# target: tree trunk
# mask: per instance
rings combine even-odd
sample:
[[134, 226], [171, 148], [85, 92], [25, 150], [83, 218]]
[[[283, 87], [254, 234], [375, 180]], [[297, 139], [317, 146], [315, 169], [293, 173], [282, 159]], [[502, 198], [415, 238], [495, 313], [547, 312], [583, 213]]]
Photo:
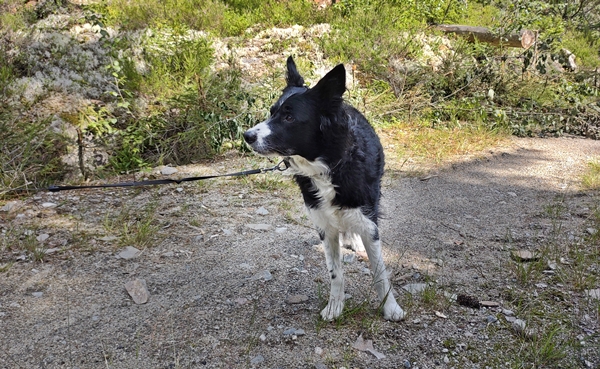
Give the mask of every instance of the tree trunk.
[[435, 29], [448, 33], [454, 33], [466, 37], [469, 41], [474, 42], [475, 40], [497, 46], [501, 45], [506, 46], [523, 48], [527, 49], [535, 43], [536, 39], [536, 35], [533, 31], [524, 29], [518, 34], [512, 34], [503, 36], [495, 34], [489, 29], [484, 27], [469, 26], [463, 25], [437, 25]]

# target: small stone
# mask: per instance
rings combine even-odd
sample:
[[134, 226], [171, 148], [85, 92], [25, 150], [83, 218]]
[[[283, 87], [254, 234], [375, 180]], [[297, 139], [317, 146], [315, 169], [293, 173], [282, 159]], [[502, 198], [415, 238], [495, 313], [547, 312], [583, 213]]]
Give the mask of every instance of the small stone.
[[259, 207], [256, 211], [257, 214], [260, 215], [268, 215], [269, 213], [269, 211], [265, 208], [261, 206], [262, 207]]
[[265, 334], [264, 333], [259, 336], [260, 341], [265, 342], [267, 338]]
[[449, 318], [444, 314], [438, 311], [435, 311], [435, 315], [438, 317], [445, 319]]
[[150, 296], [148, 289], [147, 291], [146, 281], [143, 279], [136, 279], [125, 284], [125, 288], [136, 304], [143, 304], [147, 302]]
[[34, 297], [39, 298], [43, 296], [43, 292], [33, 292], [32, 294]]
[[507, 192], [508, 195], [512, 197], [517, 197], [517, 194], [514, 192]]
[[403, 362], [403, 364], [404, 368], [409, 369], [411, 368], [411, 363], [410, 361], [405, 359]]
[[287, 231], [287, 227], [277, 227], [275, 230], [275, 232], [279, 234], [283, 233]]
[[169, 251], [164, 253], [161, 255], [164, 257], [170, 257], [174, 256], [174, 252], [173, 251]]
[[43, 202], [41, 206], [45, 208], [50, 208], [58, 206], [57, 204], [50, 202], [45, 202], [44, 204]]
[[515, 313], [511, 310], [506, 309], [502, 309], [501, 312], [506, 316], [513, 316], [514, 314]]
[[290, 336], [295, 334], [296, 330], [295, 328], [290, 328], [286, 329], [283, 333], [283, 335]]
[[402, 287], [403, 289], [412, 294], [415, 294], [423, 292], [426, 289], [427, 285], [426, 283], [411, 283], [413, 284], [408, 284]]
[[530, 251], [526, 250], [518, 250], [512, 252], [512, 257], [517, 261], [525, 262], [538, 260], [539, 258], [538, 256]]
[[249, 302], [248, 301], [246, 298], [240, 297], [241, 298], [237, 298], [233, 301], [240, 305], [243, 305]]
[[178, 172], [178, 169], [171, 167], [166, 166], [161, 169], [161, 174], [164, 175], [171, 175]]
[[586, 294], [590, 297], [596, 299], [600, 299], [600, 288], [598, 289], [586, 290]]
[[253, 365], [256, 365], [264, 362], [265, 360], [263, 356], [259, 354], [260, 355], [258, 355], [251, 359], [250, 363]]
[[556, 262], [554, 262], [548, 261], [548, 268], [551, 270], [556, 270], [557, 266]]
[[16, 201], [12, 201], [7, 203], [1, 208], [0, 209], [1, 212], [10, 212], [17, 209], [18, 205], [20, 205], [22, 202], [18, 200]]
[[512, 326], [515, 331], [520, 334], [521, 334], [525, 332], [526, 322], [520, 319], [516, 319], [512, 322]]
[[501, 305], [497, 302], [493, 301], [480, 301], [480, 305], [483, 307], [498, 307]]
[[497, 322], [498, 320], [495, 316], [491, 315], [488, 315], [486, 319], [487, 323], [491, 324]]
[[546, 288], [548, 287], [547, 284], [543, 283], [539, 283], [535, 284], [536, 287], [541, 288]]
[[118, 254], [115, 257], [127, 260], [137, 257], [140, 253], [140, 249], [139, 251], [136, 247], [128, 246]]
[[60, 250], [60, 248], [52, 248], [44, 250], [44, 252], [47, 256], [48, 255], [52, 254]]
[[591, 235], [595, 235], [598, 231], [597, 229], [593, 228], [592, 229], [591, 227], [586, 229], [587, 233]]
[[252, 276], [251, 279], [252, 280], [257, 280], [262, 279], [265, 281], [269, 281], [273, 279], [272, 275], [268, 270], [264, 270], [264, 271], [259, 272]]
[[444, 363], [448, 364], [450, 361], [450, 360], [446, 354], [443, 359]]
[[348, 254], [345, 254], [343, 257], [343, 262], [349, 264], [354, 263], [352, 262], [356, 261], [356, 254], [352, 253]]
[[183, 192], [185, 190], [181, 187], [179, 187], [175, 189], [177, 190], [175, 191], [179, 192]]
[[323, 353], [323, 349], [317, 346], [314, 350], [315, 354], [321, 356]]
[[290, 304], [297, 304], [302, 303], [308, 301], [308, 296], [299, 294], [301, 295], [295, 295], [289, 296], [286, 300], [287, 303]]
[[46, 241], [50, 236], [47, 234], [41, 234], [36, 237], [37, 241], [42, 242]]
[[315, 369], [327, 369], [327, 367], [324, 363], [320, 362], [316, 362], [318, 363], [315, 363]]
[[305, 331], [302, 329], [298, 329], [295, 331], [295, 335], [297, 336], [301, 336], [305, 335]]
[[246, 228], [247, 227], [254, 230], [263, 231], [269, 230], [271, 227], [271, 225], [265, 224], [246, 224]]

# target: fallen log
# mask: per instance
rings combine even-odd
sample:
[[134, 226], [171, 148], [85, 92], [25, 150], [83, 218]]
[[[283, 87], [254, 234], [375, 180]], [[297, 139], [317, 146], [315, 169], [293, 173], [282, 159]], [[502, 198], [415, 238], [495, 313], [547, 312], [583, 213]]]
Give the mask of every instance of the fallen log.
[[437, 25], [436, 29], [446, 33], [454, 33], [466, 37], [471, 42], [477, 41], [487, 43], [496, 46], [503, 45], [501, 46], [517, 47], [527, 49], [535, 43], [536, 39], [536, 33], [530, 30], [524, 29], [518, 34], [500, 35], [493, 33], [490, 29], [483, 27], [460, 25]]

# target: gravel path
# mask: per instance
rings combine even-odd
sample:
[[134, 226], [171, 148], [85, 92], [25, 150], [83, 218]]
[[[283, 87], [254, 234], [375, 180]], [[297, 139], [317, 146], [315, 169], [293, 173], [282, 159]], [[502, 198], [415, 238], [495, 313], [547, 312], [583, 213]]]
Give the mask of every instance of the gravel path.
[[[503, 367], [502, 344], [520, 341], [504, 322], [505, 310], [520, 311], [505, 291], [517, 289], [509, 253], [515, 249], [538, 250], [551, 241], [562, 245], [585, 236], [588, 217], [598, 202], [590, 193], [581, 191], [578, 183], [588, 161], [600, 155], [600, 141], [565, 138], [559, 139], [514, 139], [507, 145], [445, 167], [426, 179], [389, 171], [384, 180], [382, 234], [385, 255], [400, 302], [410, 315], [404, 322], [388, 323], [374, 313], [376, 299], [365, 262], [346, 251], [347, 314], [338, 324], [318, 321], [318, 313], [327, 301], [327, 275], [317, 235], [304, 215], [300, 196], [287, 179], [281, 182], [275, 177], [214, 181], [191, 185], [130, 190], [93, 191], [47, 194], [25, 199], [0, 213], [0, 225], [7, 248], [0, 252], [0, 266], [15, 262], [0, 278], [0, 368], [384, 368]], [[586, 342], [577, 352], [568, 352], [577, 362], [572, 367], [598, 367], [600, 360], [599, 317], [583, 307], [582, 291], [564, 291], [573, 301], [573, 309], [566, 312], [573, 320], [586, 320], [584, 334]], [[211, 165], [182, 167], [176, 175], [222, 172], [248, 165], [248, 159], [227, 158]], [[125, 288], [125, 283], [143, 278], [150, 296], [147, 303], [135, 304]], [[499, 303], [499, 308], [472, 309], [453, 302], [455, 293]], [[46, 249], [57, 249], [39, 262], [32, 262], [30, 254], [21, 250], [28, 243], [41, 242]], [[352, 347], [360, 336], [373, 342], [374, 352], [384, 354], [384, 359]], [[115, 257], [126, 246], [136, 246], [142, 253], [129, 259]], [[554, 217], [551, 210], [556, 203], [567, 209]], [[426, 290], [414, 296], [403, 287]]]

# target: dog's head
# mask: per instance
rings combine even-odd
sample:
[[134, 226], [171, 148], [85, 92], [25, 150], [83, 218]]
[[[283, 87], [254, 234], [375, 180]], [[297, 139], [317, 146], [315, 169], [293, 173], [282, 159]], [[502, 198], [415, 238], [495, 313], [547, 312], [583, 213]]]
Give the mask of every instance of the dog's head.
[[326, 133], [332, 126], [336, 125], [342, 109], [343, 100], [342, 96], [345, 90], [345, 67], [341, 64], [336, 66], [329, 72], [312, 88], [307, 88], [304, 84], [304, 80], [299, 73], [291, 55], [287, 61], [287, 85], [283, 91], [281, 96], [271, 108], [269, 118], [244, 133], [244, 138], [254, 151], [265, 156], [288, 156], [297, 155], [313, 161], [318, 157], [325, 140]]

